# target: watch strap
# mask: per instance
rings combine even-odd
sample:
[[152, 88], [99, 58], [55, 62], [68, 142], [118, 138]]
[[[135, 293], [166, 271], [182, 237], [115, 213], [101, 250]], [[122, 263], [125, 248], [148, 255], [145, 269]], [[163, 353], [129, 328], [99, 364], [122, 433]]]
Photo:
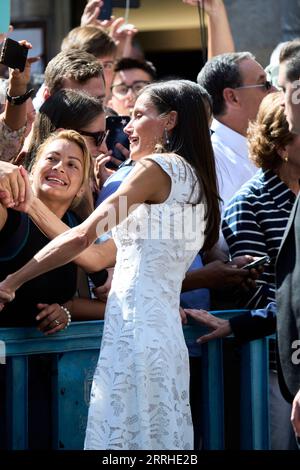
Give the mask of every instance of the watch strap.
[[24, 94], [19, 96], [10, 96], [8, 92], [6, 92], [6, 98], [8, 102], [14, 105], [19, 105], [23, 104], [26, 100], [32, 96], [34, 92], [34, 90], [33, 88], [29, 90]]

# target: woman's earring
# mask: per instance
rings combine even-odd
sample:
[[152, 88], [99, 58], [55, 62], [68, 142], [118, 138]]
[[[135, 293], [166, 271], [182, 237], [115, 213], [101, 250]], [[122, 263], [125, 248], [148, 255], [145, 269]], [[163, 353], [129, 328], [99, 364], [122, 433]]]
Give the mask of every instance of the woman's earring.
[[287, 153], [283, 158], [283, 160], [287, 163], [289, 160]]
[[170, 143], [169, 136], [167, 129], [165, 127], [164, 131], [165, 137], [165, 143], [168, 147]]

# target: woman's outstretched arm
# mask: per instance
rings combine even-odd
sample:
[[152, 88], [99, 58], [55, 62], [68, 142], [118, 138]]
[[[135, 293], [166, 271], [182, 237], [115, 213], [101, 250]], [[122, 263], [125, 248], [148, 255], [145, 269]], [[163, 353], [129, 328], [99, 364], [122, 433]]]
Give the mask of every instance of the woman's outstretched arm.
[[170, 191], [171, 183], [169, 176], [153, 161], [146, 160], [138, 163], [127, 181], [122, 184], [116, 193], [105, 201], [80, 225], [63, 233], [54, 239], [39, 252], [21, 269], [7, 277], [0, 285], [0, 303], [11, 301], [14, 297], [14, 292], [24, 283], [46, 272], [70, 262], [106, 231], [110, 230], [126, 218], [130, 210], [135, 206], [147, 201], [155, 203], [163, 202], [167, 198]]

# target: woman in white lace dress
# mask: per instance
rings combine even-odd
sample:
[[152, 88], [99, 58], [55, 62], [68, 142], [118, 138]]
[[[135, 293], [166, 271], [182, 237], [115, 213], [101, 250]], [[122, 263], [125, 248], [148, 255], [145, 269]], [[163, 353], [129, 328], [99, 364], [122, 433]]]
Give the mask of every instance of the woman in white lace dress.
[[[114, 226], [113, 232], [112, 249], [117, 248], [115, 272], [106, 310], [104, 331], [99, 359], [93, 382], [85, 445], [85, 449], [170, 449], [187, 450], [193, 448], [193, 437], [189, 400], [189, 374], [188, 357], [179, 314], [179, 297], [185, 273], [198, 251], [212, 247], [218, 238], [219, 210], [214, 161], [205, 109], [200, 87], [192, 82], [179, 80], [148, 85], [137, 100], [131, 120], [126, 129], [130, 139], [131, 158], [138, 161], [129, 176], [115, 193], [102, 203], [85, 222], [55, 239], [22, 269], [0, 284], [0, 302], [11, 300], [15, 290], [26, 280], [58, 265], [66, 263], [93, 242], [95, 238]], [[106, 266], [106, 257], [104, 252], [101, 260], [95, 259], [95, 269]]]

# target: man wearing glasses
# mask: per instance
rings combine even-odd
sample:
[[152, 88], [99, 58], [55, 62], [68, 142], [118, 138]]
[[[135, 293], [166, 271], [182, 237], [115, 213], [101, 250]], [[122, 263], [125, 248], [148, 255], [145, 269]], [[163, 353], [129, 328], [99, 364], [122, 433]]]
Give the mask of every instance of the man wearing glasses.
[[266, 78], [266, 72], [249, 51], [240, 53], [228, 53], [217, 56], [210, 60], [199, 73], [197, 81], [206, 89], [211, 96], [213, 104], [212, 141], [216, 162], [220, 193], [224, 208], [235, 193], [248, 180], [256, 173], [257, 169], [248, 158], [247, 141], [246, 137], [249, 121], [255, 120], [260, 103], [267, 94], [275, 90], [273, 86]]
[[151, 62], [137, 60], [130, 58], [123, 58], [118, 61], [115, 67], [115, 74], [111, 88], [111, 98], [107, 105], [110, 107], [120, 115], [130, 116], [138, 94], [146, 85], [152, 82], [156, 79], [156, 72], [155, 68]]

